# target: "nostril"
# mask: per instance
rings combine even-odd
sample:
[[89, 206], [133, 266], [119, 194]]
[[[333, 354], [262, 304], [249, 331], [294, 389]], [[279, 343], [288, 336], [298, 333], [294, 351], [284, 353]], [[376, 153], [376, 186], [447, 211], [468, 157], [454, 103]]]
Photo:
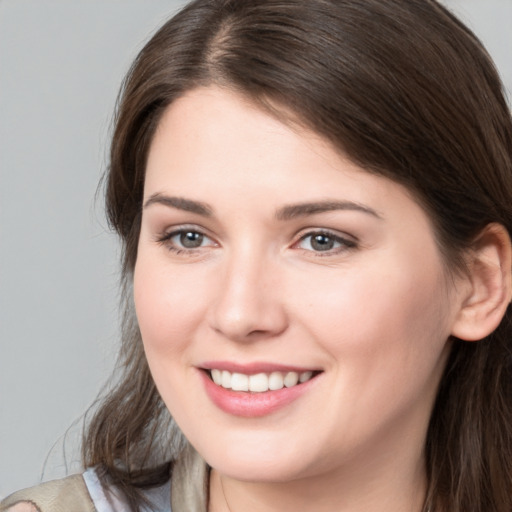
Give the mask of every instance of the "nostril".
[[288, 324], [288, 319], [280, 293], [281, 287], [275, 286], [270, 286], [266, 282], [265, 273], [260, 272], [261, 268], [255, 269], [248, 268], [248, 264], [244, 260], [244, 267], [230, 270], [229, 274], [218, 290], [218, 294], [211, 303], [209, 314], [209, 325], [218, 333], [224, 337], [239, 342], [252, 342], [279, 335], [285, 330]]

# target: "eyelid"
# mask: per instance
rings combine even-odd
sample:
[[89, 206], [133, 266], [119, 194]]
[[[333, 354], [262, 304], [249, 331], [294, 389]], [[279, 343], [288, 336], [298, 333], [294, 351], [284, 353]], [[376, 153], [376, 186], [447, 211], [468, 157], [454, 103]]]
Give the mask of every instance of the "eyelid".
[[156, 234], [157, 237], [163, 237], [185, 231], [193, 231], [201, 234], [209, 238], [213, 238], [213, 236], [209, 230], [197, 224], [191, 223], [185, 223], [181, 224], [177, 224], [169, 225], [161, 229], [159, 229], [159, 233]]

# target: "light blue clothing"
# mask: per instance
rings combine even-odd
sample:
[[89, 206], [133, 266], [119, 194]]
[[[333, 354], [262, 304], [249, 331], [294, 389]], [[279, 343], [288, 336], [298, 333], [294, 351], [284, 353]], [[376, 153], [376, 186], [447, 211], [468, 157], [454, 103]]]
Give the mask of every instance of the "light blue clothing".
[[[107, 497], [94, 468], [89, 468], [82, 475], [97, 512], [124, 512], [128, 510], [125, 502], [114, 490], [110, 490], [108, 498]], [[171, 512], [171, 505], [170, 482], [162, 486], [144, 491], [145, 495], [153, 505], [149, 508], [145, 507], [141, 510], [145, 512]]]

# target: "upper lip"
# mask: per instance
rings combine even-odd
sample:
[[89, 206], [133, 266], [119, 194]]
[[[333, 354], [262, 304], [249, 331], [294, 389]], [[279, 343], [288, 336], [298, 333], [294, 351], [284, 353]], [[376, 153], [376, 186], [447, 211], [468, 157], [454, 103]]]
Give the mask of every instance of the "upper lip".
[[309, 367], [267, 362], [256, 362], [243, 364], [227, 361], [207, 361], [198, 366], [205, 371], [215, 369], [228, 371], [232, 373], [237, 373], [251, 375], [261, 373], [284, 372], [295, 372], [300, 373], [308, 371], [320, 371], [320, 369], [316, 367]]

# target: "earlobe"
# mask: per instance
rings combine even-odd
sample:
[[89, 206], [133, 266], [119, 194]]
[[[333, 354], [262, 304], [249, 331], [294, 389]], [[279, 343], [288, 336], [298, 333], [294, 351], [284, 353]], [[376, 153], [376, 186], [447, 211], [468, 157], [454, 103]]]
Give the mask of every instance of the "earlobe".
[[468, 286], [465, 296], [461, 298], [461, 305], [452, 329], [452, 335], [466, 341], [476, 341], [484, 338], [493, 332], [500, 323], [512, 298], [512, 250], [510, 236], [503, 225], [495, 223], [491, 223], [482, 230], [475, 240], [472, 249], [468, 252], [467, 273]]

